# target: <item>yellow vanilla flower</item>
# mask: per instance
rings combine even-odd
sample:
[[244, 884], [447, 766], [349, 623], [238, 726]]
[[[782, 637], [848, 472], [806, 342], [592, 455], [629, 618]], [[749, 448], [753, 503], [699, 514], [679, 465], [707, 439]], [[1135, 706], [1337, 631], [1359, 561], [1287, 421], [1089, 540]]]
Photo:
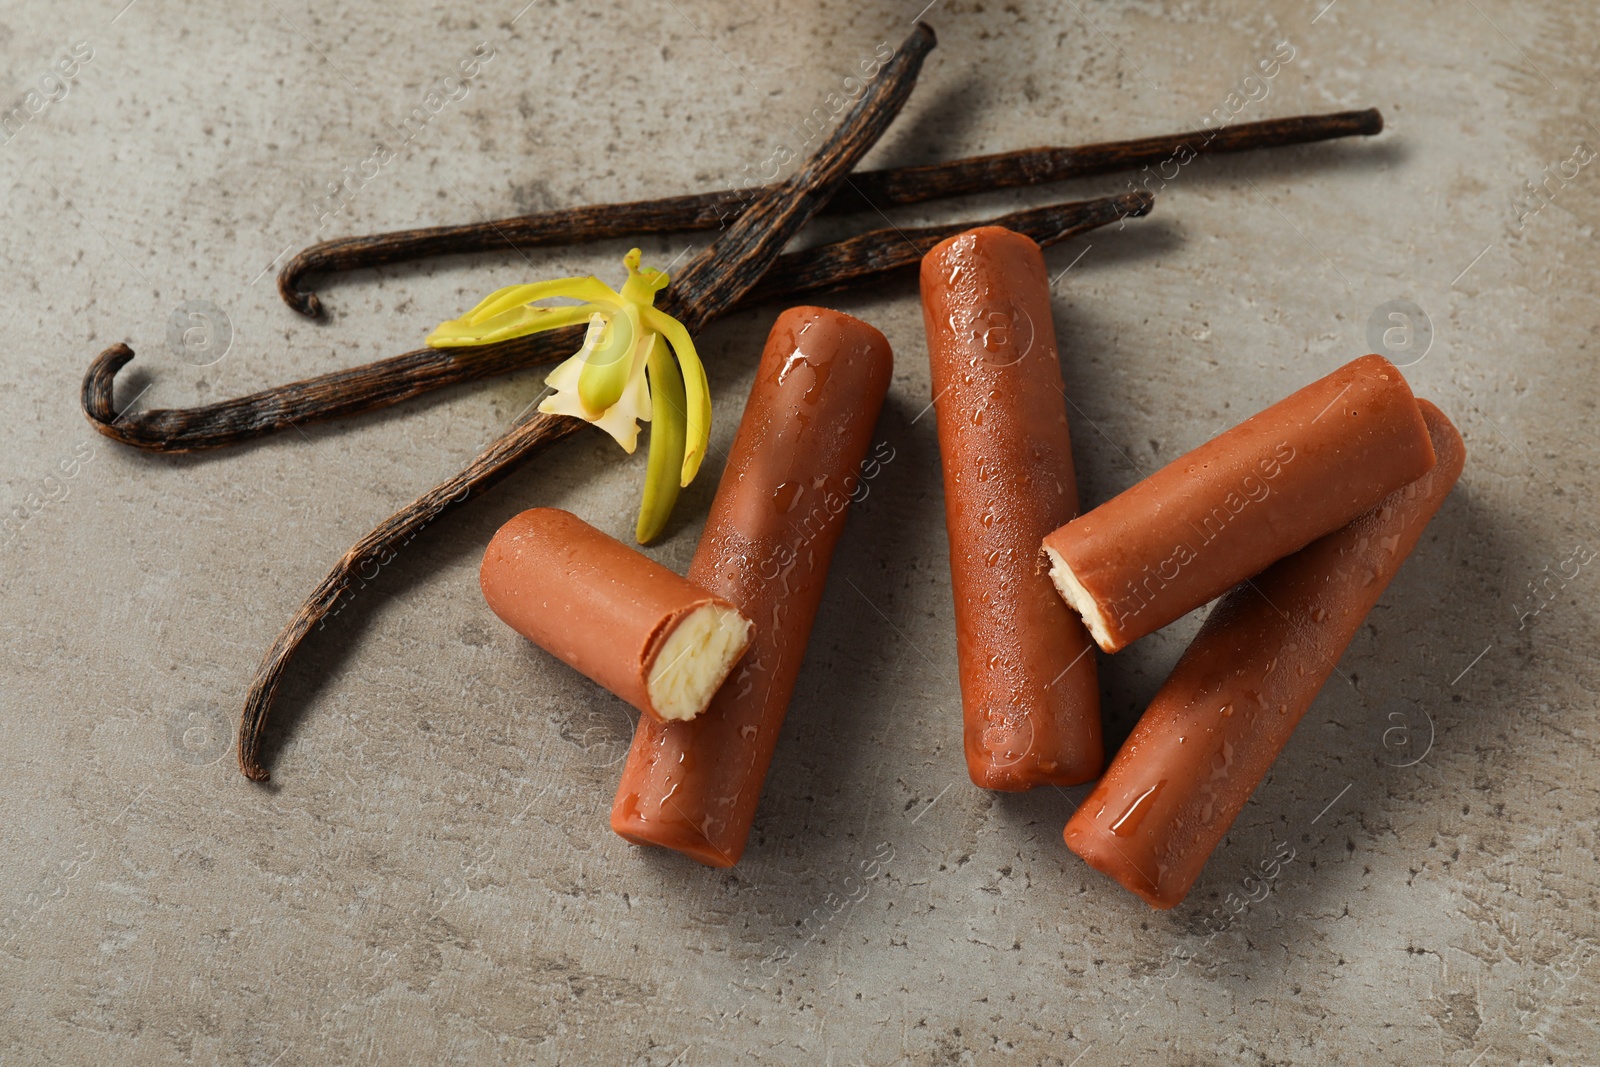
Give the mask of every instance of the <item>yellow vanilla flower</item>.
[[[670, 282], [667, 273], [651, 268], [639, 269], [641, 251], [634, 247], [623, 259], [629, 275], [619, 293], [594, 277], [570, 278], [510, 287], [494, 292], [464, 317], [442, 323], [427, 337], [427, 345], [440, 348], [482, 345], [571, 325], [589, 324], [580, 350], [553, 370], [545, 381], [555, 392], [540, 404], [539, 411], [585, 419], [609, 433], [630, 455], [636, 450], [640, 421], [653, 421], [646, 482], [636, 536], [642, 544], [661, 533], [680, 489], [692, 482], [708, 448], [711, 411], [708, 381], [689, 334], [683, 324], [653, 306], [656, 295]], [[534, 302], [559, 297], [583, 301], [578, 306], [538, 307]]]

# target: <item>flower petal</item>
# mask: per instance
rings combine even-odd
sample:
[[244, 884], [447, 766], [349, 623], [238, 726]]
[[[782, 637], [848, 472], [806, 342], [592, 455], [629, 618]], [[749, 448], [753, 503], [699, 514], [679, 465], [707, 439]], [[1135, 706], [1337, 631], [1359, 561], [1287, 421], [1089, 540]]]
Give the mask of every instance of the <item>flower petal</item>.
[[680, 322], [660, 310], [650, 307], [641, 310], [643, 320], [648, 327], [661, 333], [667, 340], [681, 366], [686, 392], [686, 450], [680, 477], [681, 485], [687, 486], [697, 473], [709, 444], [711, 405], [708, 380], [688, 332]]
[[654, 333], [648, 363], [652, 409], [647, 470], [635, 536], [640, 544], [646, 544], [658, 537], [667, 524], [680, 491], [680, 476], [685, 446], [685, 398], [684, 383], [677, 363], [661, 335]]
[[[557, 366], [546, 378], [546, 384], [556, 391], [539, 404], [539, 410], [545, 413], [571, 416], [589, 421], [607, 432], [630, 454], [637, 449], [638, 419], [649, 421], [652, 411], [651, 397], [645, 374], [646, 359], [637, 360], [616, 402], [599, 412], [588, 408], [581, 397], [582, 375], [597, 339], [606, 329], [601, 315], [596, 315], [592, 321], [582, 350]], [[641, 340], [647, 353], [654, 335], [648, 335]]]
[[621, 398], [600, 417], [592, 420], [594, 424], [612, 436], [627, 453], [632, 454], [636, 449], [639, 430], [638, 419], [649, 419], [652, 407], [651, 395], [646, 377], [646, 360], [639, 360]]
[[549, 308], [520, 306], [471, 322], [461, 319], [441, 323], [427, 338], [426, 345], [437, 348], [477, 346], [580, 323], [602, 310], [595, 303], [567, 307]]
[[585, 356], [578, 384], [580, 399], [588, 411], [603, 412], [619, 401], [632, 376], [634, 351], [642, 337], [633, 327], [638, 324], [638, 315], [613, 314], [606, 317], [606, 323], [596, 343], [591, 346], [586, 338]]
[[612, 306], [621, 302], [621, 295], [593, 275], [552, 280], [503, 288], [489, 295], [463, 318], [469, 320], [491, 316], [518, 306], [549, 298], [565, 297]]
[[569, 392], [576, 396], [578, 376], [581, 372], [582, 360], [581, 352], [559, 363], [545, 379], [545, 384], [552, 389], [561, 392]]
[[558, 391], [540, 402], [538, 409], [541, 413], [568, 416], [586, 421], [591, 421], [588, 415], [583, 409], [574, 391]]
[[[571, 324], [596, 310], [611, 312], [619, 309], [624, 303], [622, 296], [598, 279], [590, 276], [507, 287], [490, 294], [465, 316], [442, 323], [429, 337], [428, 344], [433, 347], [455, 347], [491, 343]], [[556, 297], [578, 299], [597, 307], [589, 307], [581, 314], [570, 308], [526, 308], [531, 301]]]
[[546, 385], [560, 393], [571, 393], [571, 402], [576, 405], [575, 415], [590, 421], [604, 412], [585, 408], [581, 402], [579, 389], [582, 371], [588, 356], [604, 332], [606, 317], [597, 313], [591, 317], [582, 345], [577, 353], [557, 365], [545, 379]]

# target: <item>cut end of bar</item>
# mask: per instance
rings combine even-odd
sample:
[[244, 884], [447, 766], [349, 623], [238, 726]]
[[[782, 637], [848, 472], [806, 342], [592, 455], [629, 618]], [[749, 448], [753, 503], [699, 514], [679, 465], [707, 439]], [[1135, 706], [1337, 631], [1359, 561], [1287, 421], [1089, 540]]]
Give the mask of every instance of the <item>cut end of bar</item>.
[[752, 623], [736, 610], [723, 604], [709, 603], [690, 612], [668, 636], [650, 669], [647, 685], [651, 705], [662, 719], [668, 721], [687, 721], [702, 713], [747, 648], [751, 637]]
[[1109, 653], [1118, 651], [1121, 647], [1110, 633], [1110, 622], [1097, 603], [1078, 579], [1062, 555], [1054, 549], [1046, 545], [1043, 550], [1048, 560], [1050, 576], [1059, 594], [1082, 618], [1088, 631], [1102, 651]]

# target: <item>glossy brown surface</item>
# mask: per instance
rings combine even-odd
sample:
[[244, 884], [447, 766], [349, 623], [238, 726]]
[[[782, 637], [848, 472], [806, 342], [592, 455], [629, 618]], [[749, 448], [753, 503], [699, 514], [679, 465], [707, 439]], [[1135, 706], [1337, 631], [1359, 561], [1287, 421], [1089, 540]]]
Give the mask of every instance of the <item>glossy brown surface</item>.
[[564, 510], [540, 507], [522, 512], [503, 525], [488, 545], [480, 570], [480, 583], [486, 601], [495, 614], [519, 633], [646, 714], [661, 719], [649, 696], [648, 679], [658, 653], [674, 629], [693, 611], [710, 604], [731, 605]]
[[614, 830], [632, 842], [673, 848], [711, 866], [731, 867], [742, 855], [822, 593], [829, 565], [891, 377], [892, 357], [888, 343], [877, 329], [847, 315], [811, 306], [785, 310], [772, 328], [688, 578], [733, 603], [756, 626], [751, 646], [706, 712], [691, 722], [666, 724], [640, 718], [610, 818]]
[[1078, 501], [1062, 376], [1058, 365], [1048, 278], [1040, 247], [1027, 237], [999, 227], [983, 227], [936, 245], [922, 261], [921, 290], [941, 453], [968, 771], [975, 784], [989, 789], [1020, 790], [1043, 784], [1072, 785], [1091, 779], [1104, 763], [1096, 666], [1091, 639], [1076, 614], [1061, 600], [1038, 560], [1040, 539], [1076, 515]]
[[1114, 652], [1210, 601], [1243, 579], [1351, 521], [1430, 469], [1435, 459], [1417, 403], [1397, 367], [1379, 355], [1356, 359], [1190, 452], [1047, 537], [1044, 544], [1062, 555], [1105, 616], [1107, 635], [1095, 635], [1105, 651]]
[[1356, 633], [1450, 491], [1464, 466], [1465, 448], [1459, 433], [1440, 410], [1424, 400], [1419, 404], [1439, 460], [1430, 472], [1387, 497], [1376, 508], [1236, 588], [1214, 609], [1097, 786], [1069, 820], [1063, 835], [1072, 850], [1157, 908], [1171, 908], [1184, 899], [1211, 854], [1279, 754]]

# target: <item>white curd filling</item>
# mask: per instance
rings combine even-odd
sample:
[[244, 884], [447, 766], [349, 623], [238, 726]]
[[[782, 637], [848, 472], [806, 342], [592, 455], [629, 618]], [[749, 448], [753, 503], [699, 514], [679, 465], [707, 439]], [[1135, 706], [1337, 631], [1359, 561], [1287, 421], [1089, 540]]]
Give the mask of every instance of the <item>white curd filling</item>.
[[1108, 652], [1116, 646], [1111, 634], [1109, 621], [1094, 599], [1083, 586], [1063, 557], [1053, 548], [1045, 546], [1044, 550], [1050, 563], [1050, 577], [1060, 595], [1082, 618], [1091, 635], [1101, 649]]
[[752, 624], [734, 609], [715, 604], [706, 604], [687, 615], [669, 635], [652, 665], [647, 682], [647, 689], [652, 704], [662, 718], [676, 721], [689, 720], [702, 713], [749, 643]]

